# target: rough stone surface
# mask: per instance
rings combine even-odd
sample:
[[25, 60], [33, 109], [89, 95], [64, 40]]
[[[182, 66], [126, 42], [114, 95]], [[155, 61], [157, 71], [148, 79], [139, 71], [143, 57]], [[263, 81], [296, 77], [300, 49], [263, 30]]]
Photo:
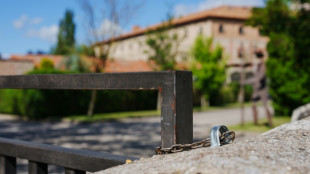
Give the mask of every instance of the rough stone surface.
[[241, 141], [228, 145], [220, 147], [198, 149], [169, 155], [155, 156], [148, 158], [143, 158], [132, 163], [108, 169], [97, 174], [138, 173], [282, 173], [310, 173], [310, 120], [306, 119], [290, 123], [283, 125], [249, 140]]
[[291, 122], [296, 121], [307, 118], [308, 117], [310, 117], [310, 103], [307, 104], [302, 106], [301, 106], [297, 108], [293, 111], [292, 118], [291, 120], [293, 121]]

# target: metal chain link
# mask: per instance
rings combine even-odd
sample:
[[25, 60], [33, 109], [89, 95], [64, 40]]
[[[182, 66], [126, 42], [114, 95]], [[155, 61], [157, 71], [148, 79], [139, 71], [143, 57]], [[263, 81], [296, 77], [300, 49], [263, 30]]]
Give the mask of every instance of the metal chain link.
[[[209, 138], [207, 138], [200, 141], [192, 143], [193, 144], [177, 144], [173, 145], [169, 148], [162, 148], [161, 146], [156, 148], [155, 153], [158, 155], [173, 153], [185, 151], [198, 148], [205, 147], [210, 147], [211, 145], [211, 139]], [[220, 137], [220, 139], [221, 145], [223, 145], [228, 144], [234, 141], [235, 137], [235, 132], [233, 131], [226, 131], [228, 132], [224, 132]]]

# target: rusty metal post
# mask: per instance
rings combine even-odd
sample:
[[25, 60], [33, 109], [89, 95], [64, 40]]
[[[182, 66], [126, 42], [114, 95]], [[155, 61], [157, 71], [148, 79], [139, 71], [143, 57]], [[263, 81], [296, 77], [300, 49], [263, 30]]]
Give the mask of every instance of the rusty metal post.
[[169, 147], [174, 144], [183, 144], [192, 143], [193, 139], [193, 121], [192, 84], [192, 73], [187, 71], [176, 71], [171, 74], [172, 76], [172, 83], [167, 82], [165, 86], [158, 91], [162, 92], [161, 123], [161, 137], [162, 141], [161, 146], [164, 147]]
[[12, 157], [4, 156], [0, 156], [0, 174], [16, 174], [16, 158]]
[[31, 174], [47, 174], [48, 172], [48, 165], [45, 163], [37, 162], [29, 160], [28, 165], [28, 173]]
[[66, 168], [65, 170], [65, 174], [86, 174], [86, 172], [85, 171], [77, 170]]

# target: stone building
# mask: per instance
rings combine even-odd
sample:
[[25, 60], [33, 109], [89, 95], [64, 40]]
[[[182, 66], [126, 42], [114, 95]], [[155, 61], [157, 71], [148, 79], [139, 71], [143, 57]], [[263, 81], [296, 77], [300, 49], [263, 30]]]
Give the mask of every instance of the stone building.
[[[179, 47], [179, 54], [177, 58], [177, 62], [185, 63], [189, 65], [192, 59], [189, 52], [196, 38], [199, 34], [209, 37], [213, 37], [214, 44], [220, 44], [224, 50], [224, 55], [227, 59], [228, 70], [227, 68], [228, 81], [239, 79], [240, 65], [243, 63], [250, 65], [255, 61], [255, 56], [254, 52], [259, 51], [267, 57], [266, 46], [268, 41], [268, 37], [261, 36], [258, 29], [244, 25], [245, 20], [251, 16], [251, 8], [247, 7], [223, 6], [176, 18], [171, 21], [173, 27], [168, 33], [176, 33], [183, 38]], [[134, 26], [131, 32], [119, 36], [99, 43], [99, 45], [111, 44], [111, 48], [109, 54], [109, 59], [120, 61], [148, 61], [148, 55], [144, 53], [149, 47], [145, 44], [147, 37], [147, 33], [162, 26], [164, 24], [158, 24], [145, 28], [141, 28], [137, 26]], [[251, 74], [251, 69], [249, 65], [245, 71]], [[98, 54], [99, 49], [97, 48], [96, 50]]]

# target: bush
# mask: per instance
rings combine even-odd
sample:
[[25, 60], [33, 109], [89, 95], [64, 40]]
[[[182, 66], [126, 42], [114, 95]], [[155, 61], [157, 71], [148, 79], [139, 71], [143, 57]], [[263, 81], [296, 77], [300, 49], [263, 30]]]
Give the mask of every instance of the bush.
[[[227, 104], [231, 103], [235, 103], [238, 102], [238, 96], [240, 88], [240, 87], [239, 83], [235, 82], [233, 82], [228, 85], [223, 86], [219, 91], [218, 93], [212, 93], [210, 96], [210, 105], [213, 106], [218, 106]], [[244, 101], [247, 102], [251, 101], [252, 91], [252, 86], [250, 85], [246, 85], [244, 89]]]

